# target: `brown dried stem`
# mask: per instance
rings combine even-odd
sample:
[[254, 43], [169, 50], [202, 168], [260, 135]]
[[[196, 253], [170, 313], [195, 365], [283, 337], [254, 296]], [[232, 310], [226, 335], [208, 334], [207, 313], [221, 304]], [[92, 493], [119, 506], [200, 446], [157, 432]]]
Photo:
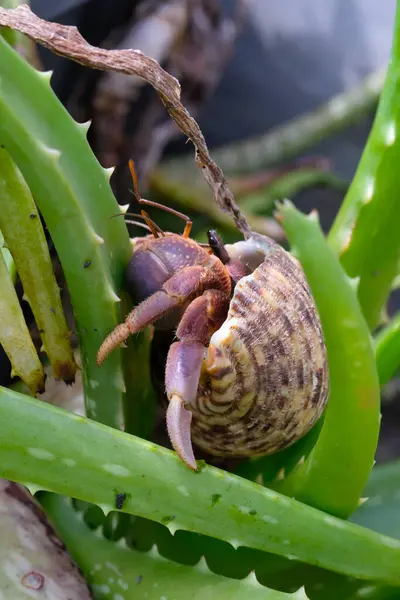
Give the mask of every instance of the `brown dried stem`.
[[5, 26], [23, 33], [43, 46], [60, 55], [71, 59], [83, 65], [99, 70], [114, 71], [141, 77], [155, 89], [169, 114], [181, 130], [194, 144], [196, 151], [196, 161], [212, 191], [216, 202], [220, 209], [231, 215], [237, 227], [245, 237], [250, 235], [251, 230], [245, 218], [236, 203], [222, 171], [211, 158], [203, 135], [197, 123], [180, 102], [180, 86], [177, 80], [161, 68], [156, 61], [137, 50], [107, 50], [92, 46], [86, 42], [75, 27], [48, 22], [36, 16], [27, 5], [22, 5], [14, 9], [0, 9], [0, 26]]

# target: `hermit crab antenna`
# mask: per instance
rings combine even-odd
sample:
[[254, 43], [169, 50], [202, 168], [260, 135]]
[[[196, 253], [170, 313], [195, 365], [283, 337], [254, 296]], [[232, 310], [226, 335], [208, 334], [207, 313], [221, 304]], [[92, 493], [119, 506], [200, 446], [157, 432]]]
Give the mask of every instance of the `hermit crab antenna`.
[[142, 228], [152, 233], [152, 231], [150, 227], [145, 224], [135, 220], [132, 220], [128, 219], [130, 220], [125, 220], [126, 223], [129, 224], [137, 226], [137, 227]]
[[[141, 199], [139, 186], [137, 176], [136, 170], [133, 162], [130, 158], [129, 163], [129, 168], [131, 175], [134, 188], [134, 193], [139, 204], [143, 204], [143, 200]], [[153, 222], [150, 218], [146, 211], [142, 210], [141, 213], [142, 218], [144, 219], [146, 224], [150, 229], [152, 233], [155, 238], [159, 237], [159, 234], [164, 235], [160, 227]]]
[[[188, 238], [190, 234], [192, 227], [192, 222], [188, 216], [172, 208], [156, 202], [149, 200], [141, 198], [138, 183], [137, 176], [133, 161], [131, 158], [129, 161], [129, 167], [131, 174], [133, 182], [135, 195], [139, 203], [158, 208], [176, 216], [186, 221], [185, 228], [183, 234], [182, 234], [184, 238]], [[141, 214], [147, 214], [144, 210]]]
[[147, 223], [141, 223], [137, 221], [126, 219], [125, 222], [129, 224], [133, 224], [139, 227], [141, 227], [151, 232], [155, 237], [159, 237], [158, 233], [163, 236], [165, 236], [164, 232], [161, 229], [151, 218], [142, 214], [128, 212], [126, 213], [118, 213], [111, 216], [110, 218], [120, 217], [123, 216], [134, 217], [140, 219], [144, 219]]

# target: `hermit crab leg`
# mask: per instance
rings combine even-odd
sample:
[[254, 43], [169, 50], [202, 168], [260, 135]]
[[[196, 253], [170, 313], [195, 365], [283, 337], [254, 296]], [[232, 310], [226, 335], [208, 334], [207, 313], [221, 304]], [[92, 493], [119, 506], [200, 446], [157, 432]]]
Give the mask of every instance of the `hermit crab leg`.
[[204, 273], [204, 268], [200, 266], [190, 266], [183, 269], [174, 275], [163, 284], [162, 289], [158, 291], [142, 302], [129, 313], [124, 322], [117, 326], [108, 336], [104, 341], [99, 350], [97, 356], [97, 364], [100, 366], [110, 353], [128, 339], [129, 336], [142, 330], [145, 326], [157, 321], [173, 309], [185, 303], [188, 299], [194, 295], [201, 284]]
[[176, 333], [179, 341], [171, 345], [167, 359], [165, 383], [169, 406], [167, 412], [167, 427], [172, 446], [183, 461], [193, 470], [197, 470], [197, 466], [193, 451], [190, 434], [192, 414], [186, 407], [195, 401], [197, 394], [201, 369], [206, 347], [212, 335], [225, 321], [229, 305], [229, 296], [223, 292], [213, 289], [205, 292], [188, 306], [181, 320]]
[[128, 339], [129, 336], [140, 331], [146, 326], [157, 321], [173, 309], [181, 306], [196, 295], [200, 294], [204, 289], [216, 287], [226, 287], [226, 282], [220, 278], [219, 273], [198, 265], [185, 267], [164, 283], [161, 289], [145, 300], [129, 313], [124, 322], [116, 327], [103, 342], [97, 354], [97, 364], [101, 365], [110, 353]]

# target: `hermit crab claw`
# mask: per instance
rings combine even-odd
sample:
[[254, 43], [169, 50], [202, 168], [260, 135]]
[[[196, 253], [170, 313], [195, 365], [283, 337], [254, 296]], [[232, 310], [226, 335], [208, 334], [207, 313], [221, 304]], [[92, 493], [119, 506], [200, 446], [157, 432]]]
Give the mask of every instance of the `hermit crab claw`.
[[192, 413], [184, 407], [183, 399], [176, 394], [173, 394], [169, 402], [166, 418], [168, 432], [171, 443], [178, 456], [193, 470], [197, 471], [197, 465], [193, 451], [190, 433], [190, 429], [192, 417]]
[[193, 402], [196, 398], [202, 362], [205, 351], [204, 344], [194, 341], [179, 341], [171, 345], [168, 355], [165, 382], [169, 405], [166, 416], [168, 433], [172, 446], [182, 460], [193, 470], [198, 470], [192, 447], [190, 430], [192, 414], [185, 406]]

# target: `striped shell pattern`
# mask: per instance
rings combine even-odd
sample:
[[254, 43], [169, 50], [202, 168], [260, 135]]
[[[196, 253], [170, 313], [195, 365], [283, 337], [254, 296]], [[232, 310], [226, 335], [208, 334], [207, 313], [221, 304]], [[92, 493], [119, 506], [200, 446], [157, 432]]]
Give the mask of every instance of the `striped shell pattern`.
[[241, 279], [236, 285], [226, 321], [212, 337], [203, 365], [197, 399], [191, 409], [193, 416], [191, 430], [192, 441], [206, 452], [218, 456], [254, 456], [274, 453], [289, 446], [306, 434], [320, 417], [327, 403], [329, 380], [326, 351], [319, 317], [304, 274], [299, 262], [272, 240], [261, 236], [226, 247], [230, 255], [255, 268], [250, 275]]

